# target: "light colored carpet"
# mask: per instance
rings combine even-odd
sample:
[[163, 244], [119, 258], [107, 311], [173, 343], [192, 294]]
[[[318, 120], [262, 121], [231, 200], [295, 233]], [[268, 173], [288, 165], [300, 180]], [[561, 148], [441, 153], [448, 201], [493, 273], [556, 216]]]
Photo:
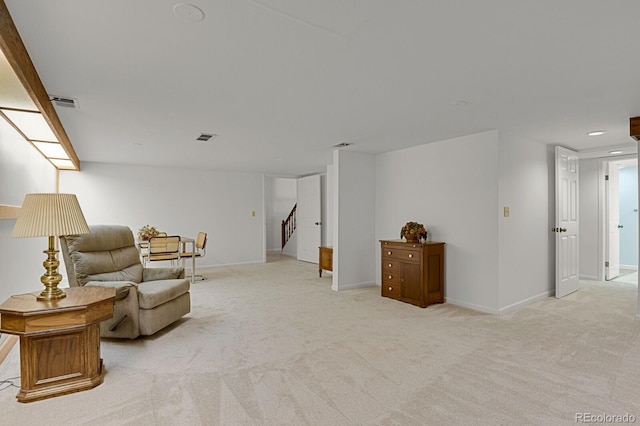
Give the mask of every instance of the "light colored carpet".
[[[632, 415], [640, 419], [640, 321], [635, 321], [637, 287], [624, 283], [584, 282], [581, 290], [562, 299], [548, 298], [505, 316], [487, 315], [444, 303], [423, 309], [379, 296], [379, 286], [333, 293], [329, 273], [318, 279], [317, 266], [276, 255], [267, 264], [217, 268], [203, 271], [210, 279], [192, 285], [192, 313], [156, 335], [131, 341], [102, 340], [102, 356], [108, 371], [103, 384], [91, 390], [27, 404], [15, 402], [16, 388], [0, 390], [0, 423], [28, 425], [535, 425], [575, 425], [576, 413], [599, 415]], [[0, 379], [19, 375], [18, 346], [0, 367]]]

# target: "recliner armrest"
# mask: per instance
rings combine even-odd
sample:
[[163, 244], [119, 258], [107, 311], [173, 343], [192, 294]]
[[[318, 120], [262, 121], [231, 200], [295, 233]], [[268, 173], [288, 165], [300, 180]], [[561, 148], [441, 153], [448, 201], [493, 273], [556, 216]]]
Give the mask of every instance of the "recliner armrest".
[[180, 279], [185, 277], [184, 269], [180, 267], [181, 268], [143, 268], [143, 282], [160, 280], [175, 279]]
[[129, 294], [131, 288], [137, 288], [137, 284], [133, 282], [129, 281], [88, 281], [85, 286], [93, 286], [100, 287], [115, 288], [116, 292], [115, 301], [124, 300]]

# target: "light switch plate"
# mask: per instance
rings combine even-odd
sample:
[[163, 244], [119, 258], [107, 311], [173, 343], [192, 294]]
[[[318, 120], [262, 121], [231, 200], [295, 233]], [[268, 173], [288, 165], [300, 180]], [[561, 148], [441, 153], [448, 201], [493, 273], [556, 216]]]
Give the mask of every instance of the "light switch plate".
[[509, 217], [510, 215], [510, 211], [509, 207], [505, 206], [504, 209], [504, 217]]

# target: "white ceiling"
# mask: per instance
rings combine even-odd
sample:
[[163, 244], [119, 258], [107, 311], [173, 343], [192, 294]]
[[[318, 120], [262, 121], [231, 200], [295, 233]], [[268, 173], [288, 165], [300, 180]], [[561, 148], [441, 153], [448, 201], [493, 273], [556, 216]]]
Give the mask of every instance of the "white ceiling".
[[[510, 129], [534, 140], [588, 151], [600, 147], [631, 145], [629, 117], [640, 116], [640, 89], [637, 21], [640, 17], [640, 0], [482, 0], [242, 0], [192, 1], [205, 15], [199, 22], [196, 9], [174, 8], [175, 0], [4, 0], [49, 94], [77, 98], [80, 109], [56, 109], [81, 161], [90, 161], [251, 171], [294, 176], [323, 171], [332, 160], [333, 145], [344, 141], [355, 144], [346, 149], [378, 153], [493, 129]], [[219, 135], [207, 143], [195, 142], [198, 135], [209, 132]], [[604, 136], [588, 137], [587, 131], [606, 129]]]

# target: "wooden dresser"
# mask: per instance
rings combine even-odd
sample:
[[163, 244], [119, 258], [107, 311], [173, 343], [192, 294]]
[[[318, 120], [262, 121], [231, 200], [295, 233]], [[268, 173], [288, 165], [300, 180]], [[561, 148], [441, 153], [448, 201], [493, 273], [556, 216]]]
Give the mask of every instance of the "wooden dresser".
[[381, 240], [381, 295], [419, 306], [424, 308], [435, 303], [444, 303], [444, 242], [407, 243], [403, 240]]

